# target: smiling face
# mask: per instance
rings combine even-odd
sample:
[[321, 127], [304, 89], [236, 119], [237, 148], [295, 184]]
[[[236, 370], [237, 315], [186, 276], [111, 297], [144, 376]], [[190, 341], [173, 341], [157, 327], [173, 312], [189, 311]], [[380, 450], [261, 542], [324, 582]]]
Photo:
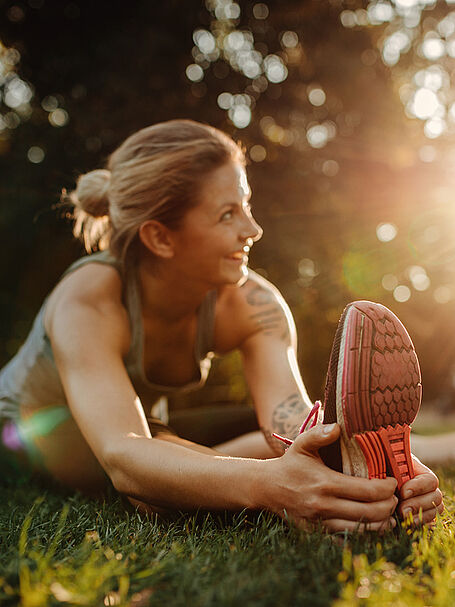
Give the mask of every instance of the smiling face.
[[240, 164], [229, 162], [209, 174], [205, 179], [200, 191], [199, 204], [187, 213], [180, 228], [174, 231], [175, 241], [175, 251], [174, 262], [178, 264], [185, 276], [199, 282], [208, 282], [213, 288], [226, 284], [236, 284], [247, 275], [248, 253], [253, 243], [262, 236], [262, 230], [252, 216], [249, 201], [251, 193], [244, 168]]

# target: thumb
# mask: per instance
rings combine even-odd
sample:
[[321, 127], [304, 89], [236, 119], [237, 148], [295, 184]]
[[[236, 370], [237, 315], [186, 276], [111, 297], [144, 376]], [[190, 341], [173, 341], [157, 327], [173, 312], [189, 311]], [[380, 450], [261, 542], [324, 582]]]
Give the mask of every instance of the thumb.
[[322, 447], [332, 443], [339, 437], [340, 431], [340, 426], [336, 423], [331, 424], [320, 424], [298, 436], [295, 440], [291, 448], [300, 452], [315, 453]]

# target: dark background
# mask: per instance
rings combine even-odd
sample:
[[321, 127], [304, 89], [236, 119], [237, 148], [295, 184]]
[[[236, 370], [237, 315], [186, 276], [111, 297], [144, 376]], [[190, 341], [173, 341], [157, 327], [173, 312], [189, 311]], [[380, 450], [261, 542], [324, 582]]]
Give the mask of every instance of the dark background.
[[[68, 264], [83, 253], [82, 246], [72, 238], [67, 209], [58, 205], [61, 188], [72, 188], [79, 173], [102, 166], [110, 152], [127, 136], [141, 127], [167, 119], [184, 117], [207, 122], [228, 132], [250, 152], [253, 146], [262, 146], [267, 157], [261, 161], [251, 159], [248, 169], [255, 215], [266, 234], [252, 251], [251, 265], [278, 286], [291, 307], [298, 327], [300, 364], [311, 398], [320, 398], [332, 339], [342, 307], [354, 299], [374, 299], [390, 307], [406, 323], [421, 359], [426, 403], [448, 412], [453, 408], [455, 372], [455, 223], [452, 122], [440, 138], [427, 139], [421, 120], [407, 116], [400, 96], [418, 69], [439, 64], [451, 78], [454, 60], [449, 55], [432, 62], [419, 51], [422, 41], [451, 10], [443, 1], [424, 11], [413, 30], [414, 42], [395, 66], [386, 65], [380, 55], [386, 36], [403, 26], [403, 17], [397, 14], [392, 21], [377, 25], [365, 19], [371, 2], [332, 0], [287, 0], [266, 3], [269, 16], [260, 19], [256, 2], [240, 2], [240, 17], [231, 20], [214, 12], [220, 1], [175, 0], [126, 2], [47, 0], [0, 1], [0, 40], [3, 45], [0, 113], [7, 123], [0, 132], [0, 235], [3, 249], [0, 258], [0, 364], [5, 362], [16, 352], [44, 298]], [[286, 80], [259, 89], [221, 53], [218, 59], [198, 57], [192, 32], [201, 28], [215, 33], [234, 31], [252, 32], [259, 53], [279, 55], [289, 71]], [[183, 403], [248, 399], [237, 354], [219, 362], [204, 394]], [[216, 102], [221, 92], [250, 95], [252, 119], [246, 128], [237, 128]], [[15, 76], [30, 86], [33, 96], [20, 108], [8, 106], [5, 90]], [[336, 135], [321, 148], [311, 147], [305, 134], [312, 125], [328, 122], [334, 126]], [[384, 274], [391, 274], [411, 291], [409, 300], [401, 303], [381, 284]], [[423, 290], [414, 289], [408, 269], [416, 264], [427, 272], [430, 284]], [[399, 232], [389, 243], [378, 240], [375, 228], [382, 222], [394, 224]], [[204, 68], [204, 80], [191, 83], [184, 70], [196, 60]], [[53, 127], [48, 103], [66, 111], [67, 123]], [[327, 101], [315, 107], [307, 96], [312, 86], [324, 89]], [[293, 49], [282, 44], [284, 31], [296, 32], [300, 43]], [[29, 161], [31, 147], [38, 147], [45, 153], [41, 162]], [[434, 151], [434, 162], [422, 161], [422, 148]], [[9, 49], [17, 49], [14, 65], [5, 61]], [[437, 288], [444, 287], [445, 303], [437, 302]], [[359, 23], [351, 27], [342, 24], [355, 15]]]

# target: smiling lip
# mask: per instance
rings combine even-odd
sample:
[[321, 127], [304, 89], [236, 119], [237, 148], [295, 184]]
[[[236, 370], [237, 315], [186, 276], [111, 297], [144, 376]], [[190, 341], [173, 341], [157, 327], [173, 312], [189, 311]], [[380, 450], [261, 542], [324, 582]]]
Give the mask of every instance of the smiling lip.
[[245, 263], [248, 261], [248, 255], [250, 248], [248, 245], [244, 246], [242, 250], [235, 252], [226, 257], [228, 258], [228, 259], [237, 261], [241, 261]]
[[228, 256], [227, 257], [228, 260], [237, 262], [238, 263], [247, 263], [248, 259], [248, 255], [244, 251], [240, 251], [232, 254]]

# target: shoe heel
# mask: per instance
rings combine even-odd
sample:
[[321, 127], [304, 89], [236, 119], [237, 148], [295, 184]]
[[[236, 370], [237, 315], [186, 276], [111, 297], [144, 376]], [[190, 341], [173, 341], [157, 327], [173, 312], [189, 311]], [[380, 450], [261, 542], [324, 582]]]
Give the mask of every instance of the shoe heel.
[[356, 441], [360, 447], [367, 463], [369, 478], [386, 478], [387, 474], [387, 463], [392, 474], [396, 479], [398, 484], [397, 487], [399, 491], [403, 484], [415, 476], [412, 461], [410, 449], [410, 426], [406, 424], [400, 425], [382, 427], [377, 430], [354, 435]]

